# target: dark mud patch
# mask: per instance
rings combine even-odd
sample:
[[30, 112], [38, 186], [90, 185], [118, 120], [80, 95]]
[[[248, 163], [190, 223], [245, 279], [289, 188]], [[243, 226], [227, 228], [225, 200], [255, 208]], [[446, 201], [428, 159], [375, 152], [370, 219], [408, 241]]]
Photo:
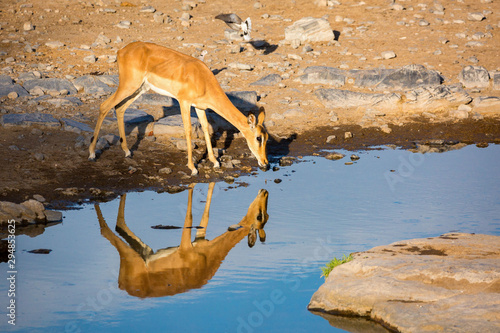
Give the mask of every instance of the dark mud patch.
[[[14, 127], [0, 130], [0, 200], [19, 203], [38, 194], [42, 195], [52, 208], [59, 209], [71, 207], [78, 203], [109, 200], [127, 191], [141, 191], [148, 190], [177, 192], [183, 190], [186, 185], [193, 182], [223, 181], [232, 178], [237, 184], [239, 176], [257, 171], [257, 164], [243, 139], [233, 139], [228, 146], [227, 137], [221, 136], [213, 140], [217, 148], [225, 149], [224, 155], [241, 162], [234, 168], [214, 170], [211, 163], [205, 160], [205, 146], [200, 146], [194, 153], [200, 173], [195, 177], [190, 177], [186, 164], [186, 152], [179, 150], [172, 144], [140, 140], [132, 159], [125, 158], [120, 146], [113, 146], [103, 152], [96, 162], [88, 161], [87, 145], [75, 146], [77, 134], [56, 129], [42, 129], [42, 134], [32, 128]], [[375, 149], [382, 145], [394, 145], [405, 149], [414, 148], [418, 142], [429, 140], [440, 140], [470, 144], [487, 143], [500, 143], [500, 123], [498, 119], [486, 118], [478, 121], [472, 120], [451, 123], [416, 122], [402, 126], [391, 126], [392, 132], [388, 134], [377, 128], [364, 128], [354, 125], [346, 125], [335, 127], [324, 127], [283, 137], [272, 136], [268, 145], [268, 155], [273, 166], [277, 166], [283, 157], [298, 157], [325, 154], [324, 150], [344, 149], [349, 151]], [[166, 167], [173, 171], [167, 175], [161, 174], [159, 170]], [[344, 132], [351, 132], [353, 137], [345, 138]], [[326, 142], [327, 137], [335, 135], [336, 139]], [[129, 144], [135, 144], [132, 137]]]

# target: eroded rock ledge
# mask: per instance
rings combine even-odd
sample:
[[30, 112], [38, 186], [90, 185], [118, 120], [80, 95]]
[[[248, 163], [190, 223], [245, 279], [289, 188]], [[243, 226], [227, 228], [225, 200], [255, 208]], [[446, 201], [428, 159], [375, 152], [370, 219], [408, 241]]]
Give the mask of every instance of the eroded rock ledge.
[[367, 317], [396, 331], [405, 332], [431, 332], [442, 331], [465, 332], [500, 332], [500, 251], [500, 237], [496, 236], [458, 233], [448, 233], [435, 238], [417, 239], [397, 242], [389, 245], [376, 247], [368, 251], [353, 254], [354, 260], [335, 268], [324, 283], [313, 296], [308, 306], [309, 310], [337, 314]]

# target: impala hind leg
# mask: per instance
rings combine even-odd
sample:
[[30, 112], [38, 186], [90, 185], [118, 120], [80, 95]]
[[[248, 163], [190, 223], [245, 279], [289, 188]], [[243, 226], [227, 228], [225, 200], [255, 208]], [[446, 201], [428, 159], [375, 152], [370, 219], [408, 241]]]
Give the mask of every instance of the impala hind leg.
[[[89, 160], [95, 161], [95, 149], [97, 142], [99, 133], [104, 119], [111, 109], [115, 106], [117, 115], [118, 126], [120, 133], [120, 139], [122, 148], [125, 152], [126, 156], [130, 156], [130, 152], [126, 145], [124, 126], [123, 118], [123, 114], [128, 106], [143, 93], [143, 87], [142, 84], [139, 88], [133, 89], [120, 89], [120, 85], [116, 92], [100, 105], [99, 116], [89, 148]], [[121, 114], [121, 117], [118, 115]]]
[[206, 143], [207, 148], [207, 152], [209, 160], [214, 164], [214, 168], [219, 168], [220, 166], [219, 162], [218, 161], [215, 157], [213, 152], [213, 148], [211, 142], [211, 138], [208, 129], [208, 123], [206, 115], [206, 111], [201, 109], [195, 108], [197, 114], [203, 131]]

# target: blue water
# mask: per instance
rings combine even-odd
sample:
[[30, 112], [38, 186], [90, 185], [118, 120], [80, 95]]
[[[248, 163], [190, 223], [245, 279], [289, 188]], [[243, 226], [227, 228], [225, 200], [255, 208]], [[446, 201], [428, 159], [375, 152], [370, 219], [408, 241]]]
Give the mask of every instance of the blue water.
[[[102, 235], [94, 205], [86, 205], [80, 210], [64, 211], [64, 223], [46, 229], [42, 235], [32, 238], [25, 236], [17, 236], [16, 326], [8, 325], [5, 313], [8, 287], [6, 279], [0, 279], [1, 331], [46, 332], [265, 332], [283, 331], [304, 332], [318, 331], [344, 332], [329, 325], [326, 320], [307, 311], [307, 305], [312, 295], [323, 282], [320, 267], [332, 258], [405, 239], [429, 237], [453, 231], [500, 235], [500, 145], [481, 149], [467, 145], [464, 149], [438, 154], [417, 154], [406, 151], [389, 149], [357, 152], [361, 159], [348, 166], [350, 152], [343, 160], [332, 161], [319, 157], [306, 157], [294, 165], [237, 179], [235, 184], [218, 183], [214, 186], [206, 238], [212, 241], [242, 219], [262, 188], [268, 191], [267, 221], [265, 243], [258, 239], [253, 247], [249, 247], [246, 236], [230, 249], [214, 276], [201, 287], [170, 296], [142, 298], [133, 296], [118, 287], [120, 256], [116, 248]], [[128, 193], [125, 202], [125, 221], [129, 229], [154, 251], [179, 245], [183, 229], [169, 230], [151, 229], [155, 224], [184, 226], [189, 191], [174, 194], [149, 192]], [[203, 215], [209, 184], [197, 184], [193, 191], [193, 225], [198, 225]], [[98, 205], [106, 222], [114, 235], [120, 198]], [[31, 254], [26, 251], [46, 247], [53, 251], [49, 254]], [[0, 270], [7, 277], [7, 263], [1, 263]]]

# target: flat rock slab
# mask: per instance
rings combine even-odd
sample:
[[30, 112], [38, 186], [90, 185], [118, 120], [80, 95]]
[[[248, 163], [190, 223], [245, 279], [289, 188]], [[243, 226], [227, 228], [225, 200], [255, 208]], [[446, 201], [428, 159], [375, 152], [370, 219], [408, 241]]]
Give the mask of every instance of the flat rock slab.
[[[172, 137], [182, 138], [185, 137], [185, 133], [181, 114], [175, 114], [177, 115], [172, 115], [162, 118], [154, 123], [153, 131], [155, 135], [166, 135]], [[196, 135], [201, 129], [201, 125], [197, 117], [191, 117], [192, 132]]]
[[93, 133], [94, 129], [89, 126], [89, 125], [70, 119], [66, 118], [62, 118], [61, 121], [63, 125], [64, 129], [64, 130], [73, 132], [77, 133], [86, 132]]
[[500, 240], [498, 236], [455, 233], [449, 233], [438, 237], [403, 241], [384, 246], [380, 246], [364, 252], [353, 254], [354, 260], [333, 269], [326, 281], [313, 296], [309, 305], [310, 310], [367, 317], [400, 332], [433, 332], [442, 331], [465, 332], [500, 332]]
[[395, 93], [383, 94], [364, 93], [337, 89], [318, 89], [314, 93], [326, 107], [333, 108], [344, 108], [366, 106], [385, 105], [392, 106], [400, 102], [401, 96]]
[[234, 91], [232, 92], [227, 92], [226, 94], [233, 105], [241, 111], [246, 112], [255, 111], [259, 109], [257, 105], [257, 91]]
[[285, 40], [288, 41], [298, 40], [302, 42], [310, 42], [333, 41], [335, 38], [335, 36], [328, 20], [321, 18], [305, 17], [295, 22], [290, 26], [285, 28]]
[[61, 125], [58, 119], [54, 118], [51, 114], [39, 113], [30, 113], [28, 114], [8, 114], [4, 115], [1, 119], [1, 124], [4, 126], [26, 126], [39, 125], [51, 127], [60, 127]]
[[459, 81], [467, 88], [487, 88], [489, 85], [489, 80], [490, 78], [488, 70], [481, 66], [466, 66], [461, 71], [458, 76]]
[[28, 91], [21, 86], [21, 85], [14, 83], [14, 82], [10, 76], [6, 75], [0, 75], [0, 97], [5, 96], [12, 92], [16, 92], [20, 97], [29, 95]]
[[[115, 91], [115, 88], [110, 87], [107, 83], [103, 82], [100, 78], [100, 76], [86, 75], [73, 80], [73, 84], [77, 90], [83, 90], [87, 94], [98, 94], [102, 95], [111, 93]], [[112, 81], [108, 82], [112, 84]]]
[[282, 77], [278, 74], [270, 74], [250, 84], [252, 86], [273, 86], [280, 83], [282, 81]]
[[59, 91], [66, 90], [70, 94], [76, 94], [77, 90], [73, 84], [73, 83], [68, 80], [64, 79], [52, 78], [44, 78], [40, 79], [36, 79], [25, 81], [23, 86], [28, 92], [36, 87], [40, 87], [44, 92], [51, 91]]

